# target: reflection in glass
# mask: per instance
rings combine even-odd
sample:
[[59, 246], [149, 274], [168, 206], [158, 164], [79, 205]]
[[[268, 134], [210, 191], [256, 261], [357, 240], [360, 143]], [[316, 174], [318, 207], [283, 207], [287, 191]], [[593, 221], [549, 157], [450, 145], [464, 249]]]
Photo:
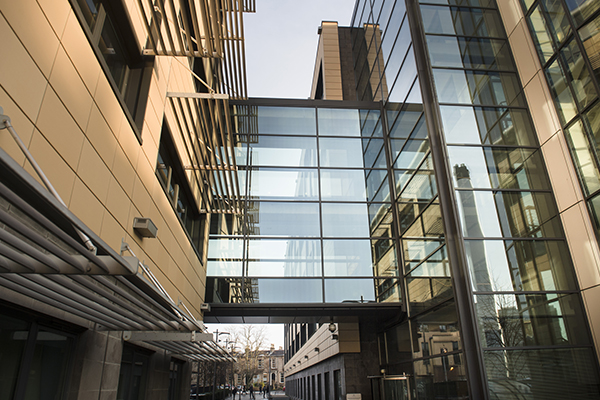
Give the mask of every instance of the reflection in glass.
[[597, 387], [599, 383], [596, 364], [590, 348], [582, 348], [519, 350], [488, 350], [484, 352], [484, 360], [490, 394], [490, 398], [513, 398], [515, 392], [526, 395], [528, 399], [560, 400], [567, 399], [592, 399], [597, 398]]
[[423, 261], [430, 257], [439, 250], [440, 246], [444, 245], [444, 240], [409, 240], [405, 239], [401, 242], [403, 243], [404, 257], [404, 266], [405, 272], [409, 272], [413, 268]]
[[474, 71], [447, 70], [434, 69], [434, 79], [438, 94], [438, 98], [441, 103], [476, 104], [485, 105], [501, 105], [525, 106], [525, 105], [519, 84], [514, 73], [505, 73]]
[[[588, 58], [592, 61], [600, 52], [599, 44], [600, 42], [600, 15], [594, 19], [580, 29], [579, 30], [579, 35], [583, 44], [584, 50]], [[593, 72], [597, 79], [600, 80], [600, 65], [597, 63], [592, 63]], [[596, 4], [595, 7], [600, 7], [600, 3], [589, 1], [586, 3], [591, 6], [592, 2]], [[576, 0], [570, 0], [569, 2], [578, 1]]]
[[533, 346], [572, 345], [587, 345], [591, 342], [586, 330], [580, 328], [585, 325], [583, 318], [583, 311], [577, 295], [570, 294], [566, 295], [552, 294], [511, 294], [475, 295], [474, 299], [479, 331], [483, 347], [510, 347]]
[[514, 70], [511, 60], [507, 42], [504, 40], [435, 36], [427, 35], [427, 43], [432, 66], [437, 67], [453, 67], [473, 69]]
[[376, 302], [400, 302], [402, 298], [401, 294], [401, 290], [399, 284], [399, 279], [389, 278], [384, 279], [375, 279], [375, 284]]
[[242, 261], [212, 260], [207, 260], [207, 276], [242, 276]]
[[529, 149], [517, 148], [485, 148], [484, 150], [490, 175], [490, 179], [494, 188], [517, 189], [550, 189], [550, 184], [546, 173], [543, 167], [543, 163], [541, 152]]
[[319, 135], [321, 136], [325, 135], [342, 136], [360, 136], [361, 134], [359, 116], [358, 110], [350, 109], [332, 109], [318, 108]]
[[480, 147], [453, 146], [448, 147], [449, 160], [453, 173], [454, 183], [456, 188], [491, 188], [490, 181], [483, 149]]
[[579, 119], [572, 126], [565, 130], [567, 141], [581, 180], [586, 194], [586, 196], [600, 189], [600, 172], [594, 158], [589, 141], [584, 129], [584, 126]]
[[461, 190], [457, 192], [458, 207], [461, 219], [462, 231], [465, 237], [479, 238], [484, 237], [502, 237], [502, 236], [494, 199], [494, 194], [491, 192], [469, 191]]
[[312, 135], [316, 135], [316, 127], [315, 108], [272, 107], [266, 107], [262, 106], [256, 108], [257, 112], [256, 118], [257, 120], [258, 132], [249, 132], [247, 133], [289, 134]]
[[373, 276], [373, 263], [371, 255], [371, 244], [369, 240], [323, 240], [324, 267], [324, 272], [325, 276]]
[[421, 11], [425, 33], [431, 33], [457, 35], [491, 37], [503, 37], [502, 23], [499, 18], [497, 12], [493, 10], [478, 9], [474, 8], [468, 9], [455, 7], [433, 6], [421, 5]]
[[250, 180], [249, 185], [250, 197], [254, 199], [274, 199], [272, 200], [285, 199], [318, 200], [318, 175], [317, 170], [303, 169], [299, 170], [285, 169], [254, 168], [250, 173]]
[[442, 218], [439, 205], [436, 200], [432, 203], [428, 202], [416, 203], [412, 202], [408, 203], [398, 203], [401, 234], [405, 237], [441, 237], [444, 235]]
[[539, 0], [544, 9], [549, 23], [549, 27], [555, 41], [559, 44], [563, 42], [565, 38], [569, 36], [571, 32], [571, 27], [567, 18], [567, 16], [560, 0]]
[[245, 302], [250, 303], [308, 303], [323, 302], [322, 293], [322, 283], [321, 279], [273, 279], [263, 278], [261, 279], [245, 279], [246, 290], [245, 288], [246, 297]]
[[383, 140], [379, 139], [363, 139], [362, 143], [363, 147], [363, 151], [364, 165], [367, 168], [386, 168], [387, 165], [385, 155], [384, 144]]
[[557, 58], [552, 64], [547, 67], [545, 71], [553, 98], [560, 118], [563, 125], [572, 119], [577, 113], [576, 105], [568, 85], [566, 81], [565, 74]]
[[248, 229], [250, 235], [277, 236], [306, 236], [310, 237], [319, 236], [320, 232], [319, 213], [319, 207], [317, 203], [269, 202], [253, 202], [248, 202], [247, 218], [248, 216]]
[[429, 139], [412, 139], [407, 141], [405, 145], [400, 148], [396, 148], [395, 144], [400, 144], [399, 141], [392, 141], [392, 158], [398, 157], [397, 158], [394, 164], [394, 168], [399, 169], [413, 169], [417, 168], [429, 150]]
[[563, 237], [563, 233], [555, 202], [552, 194], [545, 192], [496, 192], [495, 199], [504, 237], [552, 237], [556, 238]]
[[450, 106], [440, 106], [443, 127], [446, 140], [447, 143], [468, 144], [478, 144], [482, 142], [480, 137], [474, 110], [472, 107]]
[[265, 136], [252, 136], [253, 142], [249, 144], [250, 150], [250, 155], [248, 164], [254, 166], [288, 166], [292, 167], [301, 166], [317, 166], [317, 147], [316, 138], [306, 137], [287, 137]]
[[[432, 356], [444, 353], [442, 349], [447, 349], [446, 353], [453, 351], [462, 350], [458, 320], [455, 303], [451, 301], [434, 310], [418, 316], [410, 323], [413, 337], [412, 348], [414, 358], [418, 358]], [[438, 347], [426, 346], [423, 344], [433, 344]], [[455, 364], [460, 364], [459, 360], [455, 360]]]
[[333, 279], [325, 279], [325, 302], [330, 303], [353, 303], [375, 301], [375, 294], [374, 279]]
[[243, 255], [243, 241], [240, 239], [224, 238], [220, 239], [214, 238], [210, 238], [209, 242], [208, 251], [208, 259], [241, 259]]
[[361, 136], [366, 137], [372, 136], [375, 137], [382, 137], [383, 134], [380, 117], [380, 110], [359, 110], [361, 127]]
[[323, 200], [352, 201], [366, 201], [366, 195], [365, 170], [321, 170], [321, 195]]
[[323, 232], [323, 236], [328, 237], [344, 237], [369, 238], [369, 222], [367, 204], [348, 204], [322, 203]]
[[248, 240], [248, 276], [273, 276], [300, 277], [321, 276], [321, 245], [319, 240], [298, 240], [294, 239], [284, 240], [275, 240], [261, 239], [261, 240]]
[[591, 103], [597, 96], [593, 81], [577, 43], [573, 38], [560, 52], [561, 57], [566, 67], [567, 77], [579, 106], [582, 109]]
[[360, 168], [364, 167], [363, 153], [362, 144], [360, 139], [336, 138], [319, 138], [319, 158], [321, 167], [355, 167]]
[[540, 60], [545, 64], [553, 56], [554, 50], [550, 35], [546, 26], [546, 23], [540, 11], [540, 6], [536, 5], [528, 18], [528, 20], [532, 34], [532, 38], [536, 47]]
[[529, 146], [533, 146], [537, 144], [532, 124], [528, 114], [526, 110], [499, 108], [485, 108], [475, 107], [474, 109], [483, 143], [488, 144]]
[[392, 218], [391, 205], [388, 203], [373, 203], [368, 206], [370, 225], [370, 232], [372, 237], [389, 237], [393, 236], [392, 225], [393, 221]]

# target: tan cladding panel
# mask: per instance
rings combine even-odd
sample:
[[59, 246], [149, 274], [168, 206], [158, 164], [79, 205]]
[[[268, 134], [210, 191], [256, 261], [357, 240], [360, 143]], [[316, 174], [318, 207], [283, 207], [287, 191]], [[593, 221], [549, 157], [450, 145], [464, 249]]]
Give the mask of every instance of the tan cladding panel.
[[[194, 92], [193, 78], [187, 70], [179, 67], [173, 75], [173, 65], [180, 65], [169, 57], [156, 57], [142, 129], [143, 146], [139, 143], [132, 127], [75, 14], [68, 2], [54, 2], [47, 0], [1, 0], [0, 29], [4, 53], [11, 55], [0, 62], [0, 105], [12, 119], [14, 126], [71, 211], [85, 223], [118, 253], [122, 238], [136, 250], [136, 255], [156, 273], [174, 299], [180, 298], [200, 318], [199, 306], [204, 298], [205, 270], [155, 175], [156, 162], [167, 91]], [[133, 217], [151, 217], [159, 229], [158, 238], [152, 239], [138, 237], [132, 230]], [[0, 135], [0, 145], [30, 173], [35, 174], [9, 135]]]

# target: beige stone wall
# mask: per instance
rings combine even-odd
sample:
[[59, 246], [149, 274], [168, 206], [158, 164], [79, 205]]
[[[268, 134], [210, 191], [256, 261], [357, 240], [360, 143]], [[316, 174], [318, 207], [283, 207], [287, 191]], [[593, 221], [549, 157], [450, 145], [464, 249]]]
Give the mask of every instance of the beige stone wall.
[[531, 113], [556, 199], [565, 232], [593, 334], [597, 351], [600, 347], [600, 311], [596, 306], [600, 300], [600, 252], [577, 176], [559, 120], [525, 19], [518, 0], [503, 0], [497, 2], [499, 7]]
[[311, 98], [315, 98], [315, 94], [320, 70], [322, 69], [323, 85], [323, 99], [332, 100], [343, 100], [340, 54], [338, 30], [338, 26], [337, 22], [333, 22], [323, 21], [321, 26], [315, 68], [311, 93]]
[[[195, 317], [200, 317], [199, 307], [203, 300], [205, 285], [205, 268], [199, 260], [155, 174], [159, 140], [165, 111], [167, 91], [194, 92], [191, 74], [171, 57], [156, 57], [141, 136], [143, 141], [141, 145], [90, 45], [68, 0], [0, 0], [0, 37], [2, 41], [2, 55], [0, 59], [0, 105], [11, 118], [13, 125], [70, 210], [114, 249], [119, 252], [122, 238], [128, 242], [140, 260], [144, 261], [176, 302], [180, 298], [194, 313]], [[159, 229], [157, 239], [140, 238], [132, 230], [133, 217], [150, 217]], [[10, 136], [3, 130], [0, 134], [0, 146], [31, 173], [35, 174]], [[138, 26], [140, 17], [131, 17]]]

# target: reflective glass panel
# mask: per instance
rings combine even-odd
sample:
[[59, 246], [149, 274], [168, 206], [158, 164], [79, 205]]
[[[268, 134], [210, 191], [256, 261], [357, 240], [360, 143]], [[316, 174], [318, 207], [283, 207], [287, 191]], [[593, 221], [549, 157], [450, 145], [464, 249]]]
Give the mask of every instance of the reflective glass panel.
[[399, 279], [391, 278], [384, 279], [375, 279], [375, 288], [376, 302], [401, 302], [401, 290], [399, 284]]
[[417, 123], [423, 114], [423, 110], [422, 106], [408, 105], [404, 105], [402, 109], [396, 109], [395, 105], [391, 105], [387, 112], [388, 121], [392, 124], [389, 137], [396, 139], [405, 139], [410, 136]]
[[330, 303], [354, 303], [375, 301], [375, 294], [374, 279], [333, 279], [325, 279], [325, 302]]
[[391, 205], [388, 203], [373, 203], [368, 206], [370, 225], [370, 232], [372, 237], [389, 237], [393, 236], [392, 226], [393, 222], [392, 220]]
[[249, 189], [251, 198], [256, 199], [266, 199], [277, 200], [288, 199], [311, 200], [318, 200], [318, 177], [317, 170], [303, 169], [299, 170], [285, 169], [274, 169], [264, 168], [259, 170], [255, 168], [251, 172]]
[[485, 158], [483, 148], [479, 147], [453, 146], [448, 146], [449, 161], [453, 175], [455, 187], [468, 189], [473, 188], [490, 188], [491, 186]]
[[600, 172], [596, 164], [588, 138], [585, 132], [584, 127], [581, 121], [578, 121], [565, 131], [570, 149], [581, 180], [583, 183], [583, 187], [587, 195], [593, 193], [600, 188]]
[[566, 0], [566, 4], [576, 24], [579, 25], [588, 17], [595, 13], [594, 12], [600, 8], [600, 3], [594, 0]]
[[490, 7], [494, 7], [494, 3], [493, 0], [419, 0], [420, 3], [443, 4], [453, 5], [460, 6], [473, 6]]
[[[447, 349], [446, 353], [462, 349], [458, 321], [455, 304], [451, 301], [433, 311], [418, 316], [411, 321], [412, 339], [412, 349], [414, 358], [428, 357], [444, 353], [443, 349]], [[426, 346], [423, 344], [430, 344], [433, 346]], [[454, 342], [458, 342], [455, 346]]]
[[490, 398], [513, 398], [515, 392], [520, 394], [525, 393], [530, 394], [526, 398], [550, 400], [577, 399], [592, 399], [597, 397], [597, 389], [591, 389], [597, 387], [599, 383], [596, 364], [594, 360], [593, 353], [589, 348], [564, 348], [562, 349], [520, 350], [489, 350], [484, 352], [484, 360], [490, 394]]
[[550, 30], [557, 43], [562, 43], [567, 36], [571, 34], [571, 27], [564, 9], [561, 0], [540, 0], [540, 3], [543, 7], [550, 23], [549, 24]]
[[262, 106], [257, 108], [256, 118], [256, 122], [258, 129], [258, 133], [287, 134], [316, 135], [316, 127], [315, 108], [272, 107], [264, 107]]
[[501, 73], [474, 71], [446, 70], [434, 69], [434, 79], [438, 94], [439, 101], [443, 103], [473, 104], [488, 105], [502, 105], [525, 106], [525, 102], [520, 94], [521, 90], [515, 75], [511, 73]]
[[380, 137], [383, 136], [380, 117], [380, 110], [360, 110], [361, 130], [361, 135], [369, 137], [370, 136]]
[[321, 195], [323, 200], [354, 201], [366, 201], [365, 170], [321, 170]]
[[242, 276], [242, 261], [212, 260], [207, 260], [207, 276]]
[[557, 213], [556, 205], [552, 194], [540, 192], [497, 192], [495, 196], [498, 212], [502, 226], [503, 236], [508, 237], [563, 237], [563, 233]]
[[557, 58], [552, 64], [547, 67], [545, 71], [554, 101], [560, 118], [563, 125], [572, 119], [576, 115], [577, 110], [573, 96], [566, 81], [565, 74]]
[[404, 266], [405, 272], [408, 272], [418, 264], [430, 257], [439, 250], [440, 246], [444, 245], [444, 240], [425, 240], [421, 239], [419, 240], [403, 240], [402, 242], [404, 254]]
[[380, 202], [387, 201], [387, 202], [391, 201], [389, 193], [389, 186], [387, 180], [387, 175], [386, 171], [382, 170], [369, 170], [367, 178], [367, 200]]
[[417, 203], [412, 202], [405, 204], [402, 203], [398, 204], [401, 233], [406, 237], [433, 237], [438, 238], [444, 236], [442, 216], [438, 202], [430, 203], [429, 202]]
[[208, 259], [241, 259], [243, 255], [243, 242], [241, 239], [225, 238], [210, 238], [208, 248]]
[[323, 232], [323, 236], [328, 237], [360, 237], [369, 238], [369, 221], [367, 205], [364, 204], [322, 203]]
[[575, 290], [576, 286], [564, 241], [489, 241], [467, 240], [465, 246], [473, 284], [475, 291], [534, 291]]
[[572, 345], [587, 345], [590, 341], [586, 329], [580, 329], [585, 325], [581, 304], [577, 295], [541, 294], [499, 294], [495, 295], [475, 295], [474, 298], [480, 336], [483, 347], [509, 347], [532, 346]]
[[[591, 60], [595, 59], [600, 52], [600, 16], [597, 17], [584, 26], [579, 31], [579, 35], [583, 44], [584, 50], [588, 58]], [[600, 81], [600, 64], [592, 62], [593, 73], [596, 77], [596, 79]], [[595, 2], [597, 8], [600, 4], [599, 3], [593, 1], [586, 3], [590, 5]]]
[[541, 61], [545, 64], [553, 56], [554, 52], [553, 44], [544, 18], [541, 13], [539, 5], [536, 5], [528, 18], [530, 29], [534, 43]]
[[364, 167], [362, 144], [360, 139], [350, 139], [346, 138], [342, 139], [334, 138], [319, 138], [319, 145], [320, 165], [323, 167]]
[[399, 276], [398, 261], [397, 263], [395, 248], [393, 240], [383, 238], [385, 239], [372, 240], [371, 245], [374, 262], [375, 274], [377, 276]]
[[416, 169], [429, 151], [429, 141], [426, 139], [417, 139], [413, 140], [408, 140], [402, 148], [398, 148], [394, 145], [402, 143], [394, 140], [392, 143], [392, 158], [398, 157], [397, 158], [394, 164], [394, 168], [401, 169]]
[[252, 136], [253, 142], [249, 144], [250, 150], [250, 156], [248, 161], [248, 165], [255, 166], [287, 166], [291, 167], [302, 166], [317, 166], [317, 147], [316, 138], [304, 137], [287, 137], [265, 136]]
[[596, 90], [593, 84], [592, 76], [589, 71], [576, 41], [573, 38], [560, 52], [563, 62], [566, 67], [567, 77], [579, 106], [581, 110], [591, 103], [597, 96]]
[[248, 202], [248, 227], [250, 235], [275, 236], [320, 236], [319, 211], [318, 203], [272, 202]]
[[507, 41], [503, 40], [475, 38], [467, 38], [427, 35], [427, 44], [432, 66], [482, 69], [503, 70], [514, 70], [509, 51]]
[[502, 235], [495, 204], [493, 192], [473, 191], [467, 191], [461, 190], [456, 192], [460, 217], [461, 217], [463, 235], [466, 237], [478, 238], [485, 237], [502, 237]]
[[550, 189], [550, 184], [543, 163], [541, 152], [529, 149], [509, 148], [485, 148], [484, 151], [493, 188], [518, 189]]
[[[407, 102], [407, 96], [417, 75], [417, 71], [415, 61], [413, 49], [411, 47], [407, 53], [406, 57], [403, 62], [400, 70], [392, 88], [389, 93], [388, 101], [393, 102]], [[386, 78], [390, 80], [387, 82], [392, 82], [395, 74], [392, 71], [390, 76], [390, 69], [385, 70]]]
[[360, 127], [360, 123], [358, 110], [352, 109], [332, 109], [318, 108], [319, 135], [350, 136], [360, 136], [361, 132]]
[[246, 291], [245, 289], [246, 297], [245, 302], [250, 303], [308, 303], [323, 302], [322, 289], [322, 283], [321, 279], [273, 279], [263, 278], [261, 279], [245, 279]]
[[496, 10], [472, 9], [452, 7], [421, 5], [421, 11], [425, 32], [442, 34], [489, 37], [503, 37], [502, 24]]
[[363, 145], [363, 153], [364, 163], [366, 168], [386, 168], [387, 164], [385, 154], [384, 144], [383, 140], [379, 139], [363, 139], [362, 143]]
[[369, 240], [323, 240], [324, 272], [325, 276], [373, 276], [373, 264], [371, 254], [371, 244]]
[[526, 110], [499, 108], [485, 108], [475, 107], [474, 109], [483, 143], [489, 144], [506, 145], [535, 146], [537, 143], [532, 124], [528, 114]]
[[472, 107], [448, 106], [440, 106], [441, 113], [445, 136], [447, 143], [468, 144], [478, 144], [482, 142], [480, 137], [474, 110]]
[[248, 241], [248, 276], [261, 276], [300, 277], [321, 276], [321, 245], [319, 240], [297, 240], [293, 239], [285, 240], [274, 240], [262, 239]]

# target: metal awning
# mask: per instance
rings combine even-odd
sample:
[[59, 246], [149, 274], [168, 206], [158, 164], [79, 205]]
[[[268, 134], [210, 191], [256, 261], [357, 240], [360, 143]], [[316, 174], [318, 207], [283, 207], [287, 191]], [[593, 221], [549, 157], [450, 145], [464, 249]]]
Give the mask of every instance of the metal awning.
[[[124, 331], [151, 331], [156, 333], [185, 332], [200, 336], [205, 326], [193, 317], [182, 302], [176, 305], [150, 271], [135, 257], [126, 257], [114, 251], [6, 153], [0, 148], [0, 298], [13, 301], [15, 292], [71, 315], [97, 324], [97, 329]], [[192, 359], [207, 357], [227, 360], [228, 353], [213, 343], [190, 344], [186, 341], [174, 341], [168, 346], [157, 346]], [[10, 124], [10, 119], [3, 115], [0, 107], [0, 133], [7, 127], [21, 146], [20, 139]], [[130, 250], [124, 242], [121, 251]], [[25, 147], [25, 151], [30, 160], [31, 155]]]
[[236, 361], [230, 353], [216, 344], [212, 334], [196, 332], [152, 332], [126, 331], [123, 335], [124, 340], [135, 342], [143, 342], [153, 346], [161, 348], [180, 355], [195, 361]]
[[147, 32], [148, 38], [144, 55], [165, 55], [210, 58], [218, 60], [219, 83], [222, 93], [227, 93], [233, 98], [246, 98], [247, 93], [243, 20], [243, 12], [255, 12], [255, 0], [138, 0], [142, 20]]
[[209, 213], [226, 213], [241, 214], [240, 188], [233, 144], [234, 144], [230, 114], [228, 96], [220, 94], [188, 93], [180, 93], [168, 92], [167, 95], [177, 126], [172, 128], [179, 134], [186, 148], [188, 159], [194, 163], [184, 168], [191, 172], [197, 188], [209, 187], [210, 191], [201, 189], [201, 211]]

